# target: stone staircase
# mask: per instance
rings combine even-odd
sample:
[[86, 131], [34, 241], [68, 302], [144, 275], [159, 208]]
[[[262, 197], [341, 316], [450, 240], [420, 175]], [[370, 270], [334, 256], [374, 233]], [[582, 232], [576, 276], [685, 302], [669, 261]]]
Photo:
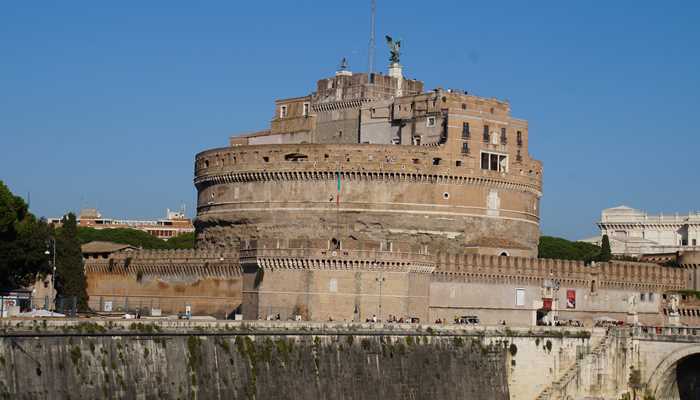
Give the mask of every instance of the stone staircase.
[[563, 390], [578, 374], [583, 363], [592, 357], [599, 357], [606, 352], [613, 337], [613, 329], [609, 329], [594, 346], [592, 350], [581, 359], [577, 359], [559, 378], [541, 392], [534, 400], [557, 400], [561, 398], [566, 398], [561, 396]]

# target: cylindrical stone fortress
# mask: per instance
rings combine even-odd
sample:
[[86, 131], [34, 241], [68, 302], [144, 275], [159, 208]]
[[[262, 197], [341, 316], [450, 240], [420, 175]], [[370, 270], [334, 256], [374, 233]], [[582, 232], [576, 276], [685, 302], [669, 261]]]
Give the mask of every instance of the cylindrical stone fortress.
[[198, 195], [197, 240], [200, 247], [237, 247], [239, 241], [258, 238], [282, 238], [328, 243], [336, 239], [344, 249], [359, 248], [365, 241], [410, 243], [420, 253], [425, 245], [432, 250], [488, 247], [509, 255], [535, 255], [539, 234], [539, 198], [541, 194], [541, 177], [539, 167], [529, 171], [497, 172], [459, 163], [442, 147], [330, 144], [288, 144], [284, 145], [252, 145], [208, 150], [196, 155], [195, 179]]

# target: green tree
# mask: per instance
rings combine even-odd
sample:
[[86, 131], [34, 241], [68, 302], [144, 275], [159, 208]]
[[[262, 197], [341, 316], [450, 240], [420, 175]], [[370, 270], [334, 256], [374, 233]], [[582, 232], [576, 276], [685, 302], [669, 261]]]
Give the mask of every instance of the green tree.
[[78, 239], [76, 218], [73, 213], [70, 213], [61, 220], [62, 226], [56, 237], [57, 266], [56, 281], [56, 288], [59, 296], [76, 297], [79, 310], [84, 311], [88, 310], [88, 303], [87, 286], [83, 263], [82, 253]]
[[184, 233], [172, 238], [168, 239], [166, 243], [170, 249], [191, 249], [195, 247], [195, 236], [194, 231], [190, 233]]
[[44, 253], [49, 232], [49, 228], [44, 220], [38, 220], [28, 211], [28, 207], [22, 198], [14, 195], [4, 183], [0, 180], [0, 289], [14, 289], [28, 286], [34, 282], [38, 274], [48, 272], [48, 262]]
[[86, 227], [78, 227], [78, 238], [81, 245], [93, 241], [104, 241], [130, 245], [146, 249], [185, 249], [194, 248], [194, 233], [187, 233], [171, 238], [166, 241], [151, 235], [146, 232], [134, 229], [123, 228], [109, 229], [97, 229]]
[[570, 241], [562, 238], [546, 236], [541, 236], [538, 246], [538, 258], [560, 259], [571, 260], [578, 260], [588, 262], [596, 260], [602, 248], [586, 242]]
[[603, 235], [601, 243], [601, 251], [599, 256], [598, 257], [598, 261], [605, 262], [610, 261], [611, 257], [612, 258], [609, 238], [608, 235]]

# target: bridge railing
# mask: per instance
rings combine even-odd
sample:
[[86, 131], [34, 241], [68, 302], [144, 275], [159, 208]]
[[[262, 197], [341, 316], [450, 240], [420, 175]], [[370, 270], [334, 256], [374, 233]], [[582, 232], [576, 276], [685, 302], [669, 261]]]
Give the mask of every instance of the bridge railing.
[[661, 336], [688, 337], [696, 337], [700, 340], [700, 327], [678, 326], [648, 326], [644, 325], [642, 326], [636, 326], [632, 328], [632, 335], [638, 337], [657, 337]]

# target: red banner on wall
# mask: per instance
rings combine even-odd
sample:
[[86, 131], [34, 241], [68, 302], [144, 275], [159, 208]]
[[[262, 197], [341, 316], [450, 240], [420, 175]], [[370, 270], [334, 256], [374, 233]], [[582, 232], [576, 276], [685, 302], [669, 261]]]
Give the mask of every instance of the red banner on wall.
[[566, 308], [569, 309], [575, 309], [576, 307], [576, 291], [574, 290], [567, 290], [567, 303]]
[[552, 299], [543, 299], [543, 309], [547, 311], [550, 311], [552, 308]]

